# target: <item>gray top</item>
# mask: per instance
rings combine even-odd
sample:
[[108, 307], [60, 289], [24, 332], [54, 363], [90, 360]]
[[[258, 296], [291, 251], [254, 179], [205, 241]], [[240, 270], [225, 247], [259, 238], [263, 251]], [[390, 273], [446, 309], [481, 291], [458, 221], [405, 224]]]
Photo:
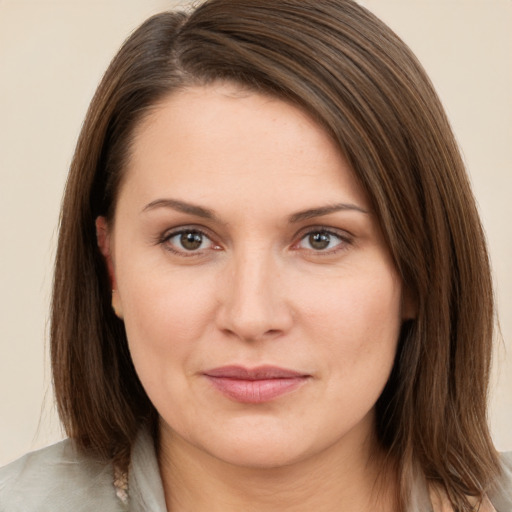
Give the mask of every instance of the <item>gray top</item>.
[[[153, 442], [148, 433], [142, 431], [135, 444], [132, 454], [131, 467], [128, 485], [129, 493], [129, 501], [127, 501], [122, 477], [115, 475], [112, 466], [77, 453], [71, 441], [66, 440], [44, 449], [26, 455], [20, 459], [0, 469], [0, 512], [127, 512], [166, 512], [165, 499]], [[512, 512], [512, 453], [503, 456], [503, 475], [495, 490], [489, 497], [497, 512]], [[432, 512], [432, 508], [424, 479], [417, 477], [409, 512]]]

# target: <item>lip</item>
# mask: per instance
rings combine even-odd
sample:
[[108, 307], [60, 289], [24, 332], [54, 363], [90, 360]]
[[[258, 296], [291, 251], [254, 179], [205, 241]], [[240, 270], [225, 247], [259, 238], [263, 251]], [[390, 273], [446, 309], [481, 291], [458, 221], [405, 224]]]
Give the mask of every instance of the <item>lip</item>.
[[216, 368], [207, 371], [203, 374], [215, 388], [230, 399], [243, 403], [254, 404], [269, 402], [297, 389], [310, 379], [311, 375], [279, 367], [266, 365], [253, 368], [248, 368], [241, 366], [227, 366]]

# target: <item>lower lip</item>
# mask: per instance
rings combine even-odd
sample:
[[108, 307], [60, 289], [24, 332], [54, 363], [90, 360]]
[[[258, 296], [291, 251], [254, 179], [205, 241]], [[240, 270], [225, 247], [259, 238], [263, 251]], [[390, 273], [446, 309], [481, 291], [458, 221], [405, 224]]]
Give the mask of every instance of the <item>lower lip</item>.
[[248, 380], [207, 376], [212, 385], [223, 394], [236, 401], [243, 403], [255, 404], [268, 402], [297, 389], [307, 381], [309, 377], [276, 378], [272, 379]]

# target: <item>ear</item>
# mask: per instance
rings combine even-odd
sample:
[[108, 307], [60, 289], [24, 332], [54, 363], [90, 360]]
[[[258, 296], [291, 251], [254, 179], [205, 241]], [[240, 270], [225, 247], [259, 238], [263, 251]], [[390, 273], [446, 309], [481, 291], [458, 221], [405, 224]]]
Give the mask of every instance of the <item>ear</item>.
[[97, 217], [95, 222], [96, 230], [97, 244], [105, 260], [112, 290], [116, 290], [116, 284], [114, 268], [111, 249], [111, 239], [108, 224], [106, 218], [102, 216]]
[[95, 221], [97, 242], [99, 248], [105, 260], [109, 276], [112, 293], [112, 307], [117, 317], [123, 320], [123, 312], [119, 294], [117, 287], [113, 261], [112, 255], [111, 236], [106, 218], [102, 216], [98, 216]]

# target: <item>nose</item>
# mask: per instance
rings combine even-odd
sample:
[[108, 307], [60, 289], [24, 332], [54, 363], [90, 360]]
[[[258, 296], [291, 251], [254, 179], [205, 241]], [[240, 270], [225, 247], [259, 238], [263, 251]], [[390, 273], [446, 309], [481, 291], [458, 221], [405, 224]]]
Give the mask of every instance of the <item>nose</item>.
[[242, 255], [230, 262], [227, 279], [222, 279], [221, 288], [221, 304], [218, 313], [218, 326], [225, 333], [245, 341], [256, 341], [266, 339], [276, 338], [289, 331], [293, 322], [293, 316], [284, 285], [283, 270], [271, 254], [255, 253]]

